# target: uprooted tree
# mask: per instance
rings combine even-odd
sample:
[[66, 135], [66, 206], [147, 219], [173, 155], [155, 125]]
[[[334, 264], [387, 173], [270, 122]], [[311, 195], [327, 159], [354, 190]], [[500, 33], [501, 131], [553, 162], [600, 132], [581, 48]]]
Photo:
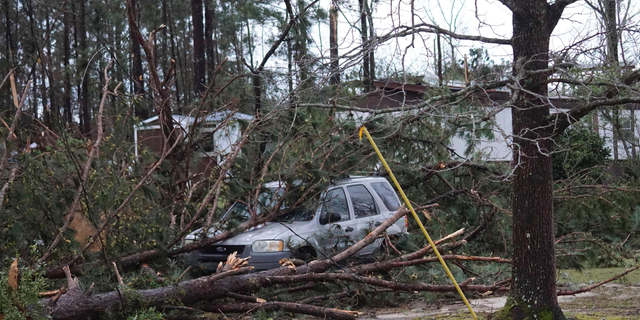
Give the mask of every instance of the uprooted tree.
[[[617, 63], [617, 44], [634, 32], [632, 19], [619, 26], [611, 24], [611, 0], [588, 3], [608, 19], [602, 37], [609, 45], [605, 62], [584, 69], [579, 63], [590, 50], [584, 48], [585, 39], [555, 53], [549, 42], [570, 0], [500, 0], [512, 13], [511, 39], [465, 35], [418, 20], [420, 12], [410, 5], [411, 19], [378, 29], [376, 16], [387, 8], [361, 0], [356, 11], [332, 2], [329, 61], [309, 47], [314, 43], [311, 25], [327, 17], [315, 2], [231, 4], [206, 0], [187, 8], [171, 1], [161, 1], [162, 21], [148, 21], [151, 5], [128, 0], [121, 9], [124, 20], [112, 19], [116, 44], [122, 33], [131, 34], [133, 60], [125, 63], [116, 52], [100, 58], [101, 37], [80, 37], [83, 49], [71, 47], [71, 28], [85, 36], [87, 31], [72, 24], [90, 24], [90, 30], [102, 30], [101, 19], [88, 19], [85, 7], [72, 22], [67, 4], [51, 16], [27, 4], [33, 41], [13, 43], [10, 19], [3, 26], [12, 67], [0, 85], [10, 105], [2, 112], [4, 145], [0, 167], [0, 251], [7, 259], [7, 280], [0, 284], [4, 315], [71, 319], [118, 313], [124, 317], [135, 312], [189, 313], [282, 310], [325, 317], [351, 319], [355, 314], [318, 304], [329, 298], [399, 292], [454, 292], [454, 287], [429, 276], [422, 265], [437, 261], [420, 235], [411, 233], [405, 239], [391, 239], [383, 232], [392, 220], [352, 241], [346, 251], [302, 264], [286, 260], [280, 269], [254, 273], [233, 256], [212, 276], [189, 272], [179, 255], [204, 248], [282, 216], [304, 205], [315, 210], [323, 187], [348, 174], [371, 173], [383, 174], [371, 146], [357, 141], [357, 127], [365, 123], [391, 163], [412, 200], [424, 207], [418, 211], [430, 231], [441, 236], [437, 244], [448, 249], [444, 259], [455, 264], [462, 289], [469, 292], [510, 292], [507, 306], [497, 315], [500, 319], [563, 318], [556, 295], [577, 293], [556, 288], [556, 257], [578, 260], [594, 241], [607, 248], [603, 235], [619, 240], [614, 250], [637, 244], [638, 225], [629, 224], [638, 201], [630, 198], [638, 191], [604, 173], [604, 142], [586, 152], [601, 152], [592, 162], [564, 167], [561, 179], [553, 180], [552, 155], [575, 152], [575, 146], [558, 139], [567, 130], [574, 130], [598, 108], [605, 108], [614, 131], [615, 148], [620, 140], [633, 156], [638, 143], [620, 128], [626, 120], [615, 113], [617, 106], [640, 103], [638, 88], [640, 70]], [[411, 89], [405, 82], [413, 76], [404, 64], [423, 36], [502, 45], [514, 50], [509, 74], [494, 66], [485, 75], [458, 66], [454, 51], [435, 85]], [[159, 116], [159, 131], [156, 154], [139, 142], [141, 153], [134, 158], [132, 126], [138, 124], [141, 106]], [[499, 140], [512, 146], [512, 165], [468, 160], [483, 159], [476, 145], [483, 139]], [[260, 290], [305, 291], [324, 283], [334, 284], [339, 291], [298, 300], [260, 297]], [[513, 265], [494, 282], [473, 283], [471, 262]], [[221, 213], [234, 198], [245, 202], [253, 217], [237, 225], [218, 225]], [[383, 241], [387, 250], [376, 262], [350, 264], [352, 255], [373, 241]], [[258, 200], [263, 183], [276, 180], [288, 182], [286, 191], [268, 209]], [[187, 36], [191, 18], [205, 19], [204, 59], [201, 42], [191, 50]], [[571, 88], [561, 93], [572, 96], [569, 109], [555, 112], [548, 89], [563, 83]], [[70, 77], [71, 49], [89, 72], [100, 71], [100, 78]], [[224, 227], [221, 232], [189, 243], [184, 236], [200, 228]], [[277, 29], [260, 51], [254, 34], [275, 21]], [[362, 25], [357, 41], [342, 47], [344, 25]], [[71, 98], [81, 101], [82, 134], [75, 132]], [[513, 131], [500, 129], [495, 115], [510, 109]], [[382, 46], [406, 45], [403, 58], [384, 57]], [[345, 282], [383, 288], [362, 293], [339, 286]], [[464, 155], [451, 146], [453, 139], [466, 137], [470, 152]], [[577, 206], [592, 211], [578, 222], [567, 222]], [[229, 137], [228, 149], [215, 149], [211, 136]], [[381, 70], [375, 59], [386, 59], [400, 71]], [[101, 68], [85, 56], [94, 43]], [[463, 87], [443, 86], [448, 77], [466, 81]], [[59, 58], [50, 38], [55, 38], [64, 46]], [[133, 97], [118, 91], [122, 81], [132, 89]], [[508, 99], [495, 99], [497, 89], [508, 90]], [[205, 120], [211, 114], [223, 114], [213, 126]], [[236, 113], [251, 114], [252, 120], [235, 121]], [[443, 65], [439, 44], [435, 50], [436, 64]], [[183, 60], [198, 51], [194, 67]], [[407, 95], [412, 89], [423, 95], [417, 101]], [[242, 129], [236, 134], [228, 128], [236, 121]], [[122, 77], [129, 65], [135, 78]], [[505, 258], [482, 256], [495, 251]], [[176, 116], [193, 118], [187, 125]], [[142, 68], [142, 53], [147, 62], [146, 74]], [[341, 25], [335, 19], [354, 19]], [[393, 219], [407, 214], [402, 208]], [[94, 132], [87, 122], [92, 114]]]

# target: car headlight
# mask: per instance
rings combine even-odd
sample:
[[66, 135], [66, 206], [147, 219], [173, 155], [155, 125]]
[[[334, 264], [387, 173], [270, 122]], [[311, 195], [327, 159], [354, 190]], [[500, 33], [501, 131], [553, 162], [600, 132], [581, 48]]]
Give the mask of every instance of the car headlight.
[[284, 245], [283, 241], [279, 240], [259, 240], [252, 243], [252, 251], [255, 252], [278, 252], [283, 251]]

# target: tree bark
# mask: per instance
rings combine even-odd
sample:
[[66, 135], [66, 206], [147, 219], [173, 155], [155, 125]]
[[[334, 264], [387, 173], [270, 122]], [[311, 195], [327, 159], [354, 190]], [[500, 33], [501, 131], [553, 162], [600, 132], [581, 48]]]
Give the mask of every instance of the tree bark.
[[438, 81], [439, 86], [443, 86], [443, 75], [442, 60], [442, 56], [441, 37], [439, 33], [436, 36], [436, 46], [437, 56], [436, 60]]
[[358, 0], [360, 13], [361, 40], [362, 44], [363, 56], [363, 86], [366, 91], [372, 91], [372, 86], [370, 73], [371, 69], [370, 62], [370, 56], [368, 53], [368, 44], [367, 46], [368, 38], [367, 15], [366, 4], [367, 0]]
[[193, 36], [194, 66], [194, 93], [196, 98], [199, 98], [202, 92], [206, 91], [205, 78], [206, 65], [205, 58], [205, 50], [203, 30], [203, 4], [202, 0], [191, 0], [191, 1]]
[[[43, 73], [46, 73], [49, 81], [50, 81], [49, 88], [49, 96], [50, 106], [47, 108], [43, 102], [44, 111], [43, 118], [46, 126], [53, 127], [54, 122], [58, 121], [60, 108], [59, 107], [58, 100], [56, 99], [55, 90], [57, 87], [55, 83], [53, 83], [51, 74], [47, 72], [47, 65], [51, 71], [52, 69], [52, 58], [51, 41], [49, 41], [44, 45], [46, 46], [47, 58], [45, 61], [43, 58]], [[49, 15], [47, 12], [46, 16], [45, 27], [46, 25], [47, 34], [50, 35], [52, 31], [51, 24], [49, 19]]]
[[294, 45], [295, 53], [295, 62], [298, 67], [299, 90], [302, 91], [310, 87], [309, 78], [309, 61], [308, 48], [307, 44], [309, 40], [308, 24], [309, 24], [308, 18], [304, 9], [306, 5], [304, 1], [298, 1], [297, 4], [299, 15], [298, 14], [299, 23], [295, 25], [295, 34], [294, 39], [296, 40]]
[[[127, 0], [126, 3], [128, 20], [132, 38], [135, 38], [145, 52], [147, 60], [150, 79], [150, 86], [154, 95], [153, 101], [156, 105], [157, 112], [159, 116], [164, 141], [169, 141], [164, 145], [173, 146], [177, 138], [177, 134], [174, 131], [174, 127], [170, 99], [170, 95], [166, 86], [173, 75], [171, 66], [169, 71], [165, 76], [164, 80], [160, 80], [155, 62], [155, 36], [159, 29], [151, 31], [147, 40], [141, 34], [137, 24], [136, 12], [133, 0]], [[170, 158], [172, 155], [168, 155]]]
[[69, 7], [63, 13], [64, 26], [63, 31], [63, 38], [64, 54], [63, 58], [64, 68], [64, 109], [63, 111], [64, 115], [64, 119], [61, 123], [71, 124], [72, 120], [71, 103], [71, 80], [69, 67], [69, 63], [71, 51], [70, 44], [70, 40], [69, 36], [71, 23], [70, 18]]
[[514, 59], [513, 75], [519, 78], [519, 84], [522, 89], [514, 92], [516, 96], [512, 110], [512, 121], [514, 138], [513, 161], [515, 168], [512, 184], [513, 190], [512, 208], [513, 212], [513, 273], [511, 289], [507, 303], [498, 315], [497, 319], [513, 319], [520, 320], [538, 318], [564, 320], [565, 318], [557, 302], [555, 268], [555, 245], [552, 184], [552, 162], [551, 153], [554, 145], [551, 139], [552, 130], [547, 126], [550, 106], [545, 98], [548, 94], [545, 74], [539, 72], [531, 76], [529, 72], [548, 68], [550, 36], [562, 13], [563, 5], [550, 5], [544, 0], [502, 0], [513, 12], [513, 34], [512, 43]]
[[[371, 43], [368, 47], [367, 52], [369, 56], [369, 78], [372, 91], [373, 89], [373, 82], [376, 78], [375, 74], [375, 59], [374, 54], [375, 46]], [[368, 35], [368, 41], [374, 40], [374, 29], [371, 9], [368, 0], [363, 0], [366, 17], [368, 21], [369, 32]]]
[[15, 50], [15, 45], [13, 40], [11, 28], [13, 23], [11, 20], [10, 14], [12, 3], [8, 0], [3, 1], [5, 20], [5, 32], [6, 50], [7, 58], [11, 67], [15, 66], [14, 56]]
[[[611, 72], [618, 69], [619, 65], [619, 61], [618, 42], [619, 40], [617, 26], [617, 0], [602, 0], [602, 5], [603, 9], [602, 16], [605, 26], [607, 50], [606, 51], [606, 64], [612, 69]], [[618, 162], [620, 153], [618, 143], [621, 139], [624, 145], [625, 142], [624, 138], [620, 134], [620, 113], [617, 106], [614, 106], [612, 110], [614, 131], [613, 129], [613, 153], [614, 161]], [[624, 146], [624, 151], [629, 150]]]
[[337, 8], [332, 0], [330, 11], [330, 62], [330, 84], [335, 85], [340, 84], [339, 60], [337, 28], [337, 21], [338, 15]]
[[[176, 66], [175, 87], [176, 104], [180, 109], [181, 103], [181, 91], [180, 78], [183, 78], [184, 69], [181, 56], [178, 53], [176, 42], [174, 35], [175, 32], [173, 24], [168, 24], [170, 45], [171, 49], [171, 58], [177, 60]], [[168, 12], [168, 20], [172, 21], [171, 9]], [[180, 75], [180, 77], [177, 76]]]
[[[131, 47], [133, 84], [132, 93], [140, 97], [140, 101], [144, 101], [145, 96], [144, 81], [144, 75], [142, 63], [141, 48], [141, 44], [138, 38], [133, 36], [133, 31], [131, 27], [130, 29]], [[147, 108], [141, 108], [136, 104], [134, 112], [135, 116], [143, 120], [149, 118], [149, 112]], [[137, 6], [137, 0], [132, 0], [132, 6], [135, 10]], [[135, 24], [139, 24], [137, 13], [136, 15]]]
[[41, 97], [42, 113], [41, 117], [46, 125], [48, 125], [49, 117], [49, 110], [47, 90], [46, 82], [47, 76], [45, 60], [49, 58], [47, 57], [45, 58], [43, 54], [41, 57], [42, 61], [41, 65], [41, 72], [42, 80], [40, 90], [41, 88]]
[[342, 311], [336, 309], [314, 306], [306, 304], [287, 302], [267, 302], [263, 303], [241, 303], [220, 305], [208, 306], [203, 306], [200, 310], [216, 313], [241, 313], [250, 312], [256, 310], [274, 311], [283, 310], [294, 313], [307, 314], [326, 319], [335, 319], [354, 320], [356, 319], [355, 315]]
[[80, 69], [79, 71], [82, 76], [81, 85], [81, 101], [80, 101], [82, 116], [82, 126], [81, 128], [83, 135], [87, 136], [91, 130], [91, 109], [89, 101], [89, 97], [88, 86], [90, 77], [87, 69], [88, 65], [87, 52], [87, 41], [85, 21], [85, 0], [79, 0], [79, 17], [77, 25], [79, 38], [79, 45]]
[[206, 56], [206, 63], [208, 72], [208, 77], [210, 84], [214, 79], [215, 75], [215, 71], [217, 67], [215, 46], [214, 39], [214, 33], [213, 33], [215, 22], [215, 4], [216, 4], [214, 0], [204, 0], [205, 14], [205, 36], [204, 36]]
[[619, 63], [618, 56], [619, 58], [618, 45], [619, 39], [617, 23], [617, 0], [603, 0], [604, 18], [605, 22], [607, 50], [606, 59], [610, 67], [617, 68]]

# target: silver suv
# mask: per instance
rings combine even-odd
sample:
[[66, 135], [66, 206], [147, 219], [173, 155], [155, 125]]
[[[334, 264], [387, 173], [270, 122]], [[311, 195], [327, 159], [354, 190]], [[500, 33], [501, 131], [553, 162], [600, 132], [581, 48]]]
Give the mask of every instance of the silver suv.
[[[319, 204], [314, 208], [298, 210], [279, 219], [253, 228], [216, 244], [188, 254], [185, 260], [191, 265], [204, 267], [208, 270], [215, 270], [219, 262], [226, 261], [228, 255], [235, 251], [238, 257], [252, 257], [247, 261], [258, 270], [262, 270], [280, 267], [279, 261], [284, 258], [297, 258], [306, 260], [329, 257], [344, 250], [357, 241], [363, 238], [372, 230], [396, 212], [400, 206], [400, 201], [388, 181], [380, 177], [353, 177], [339, 181], [322, 192]], [[235, 220], [237, 224], [247, 221], [250, 216], [247, 205], [237, 200], [223, 216], [222, 221]], [[272, 199], [283, 190], [281, 183], [274, 182], [264, 185], [269, 191], [258, 196], [262, 204], [269, 206]], [[387, 230], [388, 235], [406, 233], [407, 223], [406, 218], [399, 220]], [[382, 243], [382, 238], [360, 250], [356, 255], [367, 256], [376, 253]], [[187, 242], [196, 241], [204, 232], [200, 228], [186, 237]], [[212, 236], [221, 231], [210, 229], [207, 236]]]

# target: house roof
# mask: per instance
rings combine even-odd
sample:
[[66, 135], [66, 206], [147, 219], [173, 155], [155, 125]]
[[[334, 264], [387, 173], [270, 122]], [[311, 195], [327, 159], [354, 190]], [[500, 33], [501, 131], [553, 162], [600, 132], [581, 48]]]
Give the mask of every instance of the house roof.
[[[377, 80], [372, 82], [376, 89], [368, 94], [355, 103], [358, 107], [378, 110], [397, 107], [414, 105], [424, 102], [423, 96], [426, 91], [434, 87], [422, 84], [411, 84], [388, 80]], [[486, 90], [473, 93], [471, 99], [482, 105], [503, 104], [509, 101], [511, 97], [511, 92], [500, 90]], [[571, 97], [561, 96], [549, 96], [548, 98], [554, 108], [561, 109], [571, 109], [575, 107], [580, 103], [580, 99]], [[453, 92], [457, 92], [466, 88], [462, 86], [447, 86]], [[631, 107], [638, 108], [640, 104], [627, 104], [626, 107]]]
[[[229, 117], [230, 118], [236, 120], [242, 120], [251, 121], [253, 118], [253, 116], [242, 113], [230, 111], [221, 111], [209, 115], [200, 121], [209, 122], [220, 122]], [[172, 115], [173, 121], [175, 123], [177, 123], [184, 127], [194, 122], [195, 118], [190, 116], [180, 115]], [[154, 122], [158, 120], [159, 116], [155, 116], [144, 120], [134, 127], [144, 127], [150, 125]]]
[[388, 80], [382, 81], [376, 80], [372, 82], [376, 88], [390, 90], [407, 91], [422, 94], [430, 87], [420, 84], [411, 84]]

